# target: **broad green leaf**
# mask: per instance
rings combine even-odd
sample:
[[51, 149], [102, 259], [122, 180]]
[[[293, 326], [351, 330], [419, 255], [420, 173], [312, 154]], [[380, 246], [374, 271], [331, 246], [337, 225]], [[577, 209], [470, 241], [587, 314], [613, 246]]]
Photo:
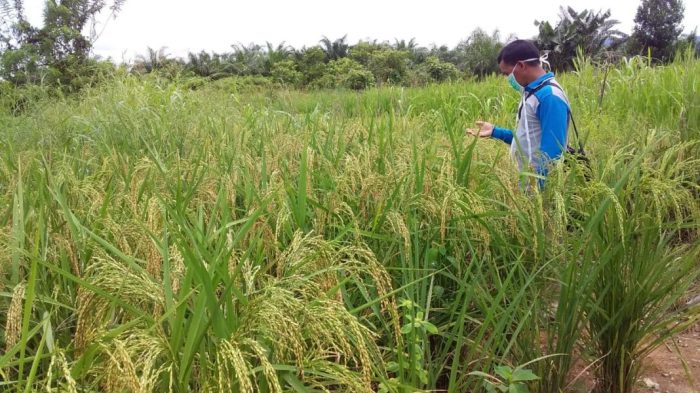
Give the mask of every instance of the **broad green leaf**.
[[513, 372], [511, 380], [515, 382], [522, 381], [530, 381], [539, 379], [540, 378], [531, 371], [532, 370], [526, 369], [520, 369], [516, 368]]

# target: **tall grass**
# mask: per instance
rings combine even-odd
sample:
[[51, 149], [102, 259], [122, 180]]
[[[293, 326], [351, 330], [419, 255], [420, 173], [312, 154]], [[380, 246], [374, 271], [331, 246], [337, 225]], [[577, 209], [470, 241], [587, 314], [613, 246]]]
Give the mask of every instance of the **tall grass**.
[[599, 376], [598, 391], [629, 392], [645, 356], [667, 338], [698, 320], [699, 310], [686, 307], [683, 298], [697, 278], [700, 161], [697, 89], [700, 63], [688, 58], [659, 69], [634, 59], [610, 72], [601, 102], [603, 71], [582, 60], [576, 73], [561, 76], [593, 160], [593, 179], [586, 183], [575, 168], [555, 168], [543, 193], [523, 194], [503, 144], [464, 137], [463, 129], [481, 117], [509, 126], [517, 101], [501, 78], [415, 89], [385, 88], [365, 92], [227, 91], [216, 86], [189, 91], [178, 82], [124, 76], [75, 97], [30, 101], [21, 114], [7, 110], [0, 115], [0, 275], [0, 327], [4, 351], [0, 357], [1, 387], [9, 391], [299, 391], [482, 391], [502, 367], [526, 365], [540, 378], [529, 383], [530, 392], [572, 391], [576, 383], [573, 366], [582, 362]]

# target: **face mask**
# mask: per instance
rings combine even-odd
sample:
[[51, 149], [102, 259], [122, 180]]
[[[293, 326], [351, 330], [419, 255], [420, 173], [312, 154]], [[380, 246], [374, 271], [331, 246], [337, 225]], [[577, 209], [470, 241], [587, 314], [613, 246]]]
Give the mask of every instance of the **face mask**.
[[518, 83], [514, 75], [515, 68], [516, 68], [518, 63], [522, 62], [525, 63], [536, 60], [540, 60], [544, 64], [549, 65], [547, 60], [548, 54], [546, 53], [542, 57], [538, 58], [532, 58], [516, 62], [516, 63], [511, 72], [507, 77], [508, 81], [512, 88], [520, 93], [524, 92], [524, 87]]
[[513, 89], [520, 93], [522, 93], [524, 89], [523, 86], [518, 83], [515, 77], [513, 72], [511, 72], [508, 76], [508, 81]]

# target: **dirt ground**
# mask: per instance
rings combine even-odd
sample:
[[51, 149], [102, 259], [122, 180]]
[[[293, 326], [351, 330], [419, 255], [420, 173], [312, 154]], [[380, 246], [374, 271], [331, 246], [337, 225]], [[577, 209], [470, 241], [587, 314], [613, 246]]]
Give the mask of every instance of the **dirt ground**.
[[[670, 340], [658, 348], [646, 358], [634, 393], [700, 393], [700, 323], [673, 338], [676, 345]], [[572, 372], [572, 376], [579, 376], [570, 386], [568, 390], [577, 393], [591, 392], [595, 382], [592, 369], [586, 370], [584, 364], [576, 364]], [[688, 375], [676, 350], [676, 346], [685, 361], [691, 380], [689, 380]]]
[[[693, 328], [675, 337], [674, 340], [681, 354], [685, 361], [693, 382], [689, 381], [682, 362], [677, 354], [672, 342], [670, 341], [656, 349], [645, 361], [639, 388], [634, 393], [651, 392], [655, 391], [665, 393], [700, 393], [700, 324]], [[657, 390], [646, 386], [644, 382], [645, 377], [660, 385]]]

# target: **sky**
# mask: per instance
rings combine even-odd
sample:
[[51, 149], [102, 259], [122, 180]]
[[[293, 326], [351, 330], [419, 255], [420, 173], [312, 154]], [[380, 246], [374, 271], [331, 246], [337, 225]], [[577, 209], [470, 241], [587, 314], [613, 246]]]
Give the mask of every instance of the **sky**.
[[[366, 38], [390, 41], [415, 38], [419, 45], [426, 46], [433, 44], [453, 46], [468, 36], [473, 29], [480, 27], [490, 32], [497, 29], [504, 40], [511, 34], [519, 38], [531, 38], [538, 35], [534, 20], [558, 21], [559, 5], [571, 6], [578, 11], [585, 9], [611, 10], [613, 18], [620, 21], [619, 30], [630, 34], [634, 24], [633, 20], [640, 0], [569, 0], [564, 2], [533, 0], [466, 1], [428, 0], [355, 0], [351, 1], [317, 0], [267, 0], [245, 1], [203, 0], [127, 0], [115, 20], [106, 11], [97, 18], [96, 32], [101, 32], [94, 43], [94, 53], [118, 61], [131, 61], [136, 55], [145, 53], [148, 47], [156, 49], [167, 46], [166, 53], [175, 56], [184, 56], [189, 52], [209, 51], [222, 52], [229, 51], [232, 44], [264, 43], [268, 41], [276, 45], [283, 41], [296, 48], [316, 45], [324, 35], [333, 40], [346, 35], [350, 44]], [[688, 32], [700, 24], [700, 0], [685, 0], [684, 32]], [[41, 25], [44, 0], [25, 0], [25, 11], [31, 23]]]

